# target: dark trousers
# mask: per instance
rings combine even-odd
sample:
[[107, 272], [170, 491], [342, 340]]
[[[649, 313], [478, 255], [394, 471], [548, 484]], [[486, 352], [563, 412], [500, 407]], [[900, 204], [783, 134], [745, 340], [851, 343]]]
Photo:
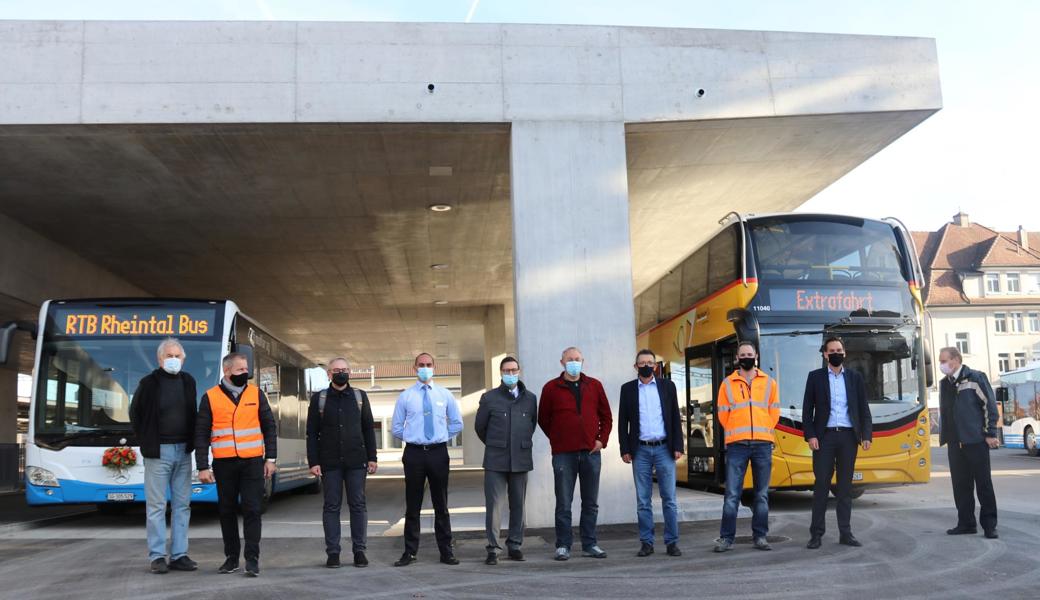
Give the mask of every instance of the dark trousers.
[[365, 493], [367, 474], [366, 468], [323, 468], [322, 486], [324, 498], [322, 518], [327, 554], [337, 554], [341, 553], [341, 524], [340, 519], [344, 488], [346, 492], [350, 518], [350, 532], [353, 552], [365, 552], [367, 543], [367, 513]]
[[420, 515], [426, 483], [428, 483], [435, 516], [435, 534], [439, 550], [442, 555], [452, 553], [452, 536], [448, 504], [449, 457], [446, 443], [432, 446], [406, 445], [403, 455], [403, 464], [405, 477], [406, 507], [404, 536], [405, 540], [405, 551], [410, 554], [417, 554], [420, 536]]
[[752, 505], [752, 531], [754, 538], [766, 538], [768, 534], [768, 492], [771, 476], [773, 443], [759, 441], [757, 442], [734, 442], [726, 446], [726, 485], [720, 531], [720, 538], [733, 541], [736, 534], [736, 522], [747, 469], [750, 463], [752, 471], [754, 501]]
[[990, 450], [986, 443], [967, 444], [961, 445], [956, 442], [948, 444], [949, 465], [955, 503], [958, 513], [958, 526], [968, 528], [976, 528], [974, 495], [977, 493], [980, 506], [979, 521], [985, 531], [994, 530], [997, 525], [997, 506], [991, 477]]
[[241, 511], [245, 543], [244, 557], [246, 561], [258, 561], [261, 535], [261, 503], [264, 490], [263, 457], [249, 458], [236, 458], [214, 459], [212, 466], [218, 492], [218, 506], [225, 556], [238, 559], [241, 551], [237, 513]]
[[519, 549], [523, 541], [524, 519], [524, 509], [528, 472], [507, 472], [484, 470], [484, 485], [486, 505], [486, 532], [488, 543], [486, 549], [490, 552], [501, 549], [498, 543], [501, 523], [501, 509], [504, 497], [508, 495], [509, 519], [509, 526], [506, 546], [511, 550]]
[[842, 536], [851, 534], [852, 480], [858, 448], [858, 444], [855, 432], [850, 429], [841, 431], [827, 431], [820, 440], [820, 449], [813, 452], [813, 467], [815, 479], [813, 494], [812, 518], [810, 530], [811, 536], [823, 536], [825, 532], [825, 519], [831, 478], [836, 473], [836, 495], [837, 502], [836, 513], [839, 532]]
[[576, 480], [580, 479], [581, 512], [580, 517], [580, 532], [583, 551], [597, 545], [596, 528], [598, 513], [598, 492], [601, 467], [601, 454], [584, 451], [570, 452], [552, 455], [555, 489], [555, 528], [556, 538], [555, 547], [570, 549], [573, 542], [572, 519], [572, 505]]

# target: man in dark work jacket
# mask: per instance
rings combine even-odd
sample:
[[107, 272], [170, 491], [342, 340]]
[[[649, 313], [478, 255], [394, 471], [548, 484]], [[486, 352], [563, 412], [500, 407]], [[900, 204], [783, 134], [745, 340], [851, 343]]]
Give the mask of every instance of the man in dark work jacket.
[[[188, 530], [190, 518], [191, 478], [191, 453], [194, 447], [194, 431], [196, 416], [196, 383], [193, 377], [182, 369], [186, 355], [182, 346], [175, 338], [167, 338], [161, 342], [157, 350], [157, 360], [160, 367], [141, 379], [130, 404], [130, 423], [139, 443], [145, 469], [144, 483], [147, 515], [146, 530], [151, 572], [164, 575], [170, 569], [189, 571], [197, 570], [197, 564], [188, 557]], [[171, 506], [171, 541], [170, 564], [166, 563], [166, 521], [167, 489]]]
[[328, 362], [327, 371], [331, 383], [328, 389], [311, 395], [306, 428], [308, 461], [311, 473], [322, 478], [324, 496], [323, 519], [327, 558], [326, 567], [336, 568], [340, 567], [341, 507], [345, 486], [350, 514], [351, 541], [355, 568], [369, 565], [365, 555], [367, 539], [367, 515], [365, 489], [367, 474], [374, 474], [377, 469], [377, 452], [371, 407], [366, 393], [349, 385], [349, 364], [345, 358], [339, 357]]

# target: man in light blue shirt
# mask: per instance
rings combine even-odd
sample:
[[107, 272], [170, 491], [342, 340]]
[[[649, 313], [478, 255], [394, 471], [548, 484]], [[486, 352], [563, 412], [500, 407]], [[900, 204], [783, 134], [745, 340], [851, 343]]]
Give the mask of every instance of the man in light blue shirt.
[[416, 356], [413, 367], [418, 379], [417, 383], [403, 391], [397, 399], [391, 425], [392, 434], [406, 443], [402, 459], [406, 483], [405, 552], [394, 566], [406, 566], [415, 561], [419, 543], [420, 525], [419, 521], [426, 483], [428, 482], [435, 515], [435, 533], [442, 563], [450, 565], [460, 564], [452, 551], [452, 534], [447, 503], [449, 470], [448, 441], [462, 431], [463, 424], [458, 404], [451, 392], [433, 382], [434, 370], [434, 357], [427, 352]]

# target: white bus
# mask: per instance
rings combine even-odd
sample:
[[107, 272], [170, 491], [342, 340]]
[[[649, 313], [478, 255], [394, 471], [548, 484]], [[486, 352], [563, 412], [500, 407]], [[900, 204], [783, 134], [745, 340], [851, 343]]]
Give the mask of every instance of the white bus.
[[1040, 445], [1037, 440], [1040, 435], [1040, 362], [1034, 362], [1026, 367], [1000, 374], [1000, 381], [1004, 389], [999, 394], [1002, 407], [1004, 445], [1009, 448], [1022, 448], [1032, 456], [1040, 456]]
[[[182, 369], [196, 378], [199, 396], [221, 380], [221, 359], [232, 350], [248, 355], [251, 381], [265, 391], [278, 422], [278, 473], [267, 484], [264, 503], [273, 493], [301, 486], [319, 486], [308, 470], [305, 442], [305, 425], [310, 394], [307, 370], [316, 366], [243, 315], [232, 300], [123, 299], [53, 300], [43, 303], [39, 318], [25, 459], [26, 498], [30, 505], [69, 504], [95, 504], [106, 508], [144, 501], [143, 459], [129, 424], [129, 404], [140, 379], [157, 367], [156, 352], [160, 340], [173, 336], [182, 343], [187, 357]], [[119, 470], [101, 465], [106, 448], [131, 445], [137, 453], [136, 465]], [[200, 483], [193, 472], [192, 501], [217, 502], [216, 485]]]

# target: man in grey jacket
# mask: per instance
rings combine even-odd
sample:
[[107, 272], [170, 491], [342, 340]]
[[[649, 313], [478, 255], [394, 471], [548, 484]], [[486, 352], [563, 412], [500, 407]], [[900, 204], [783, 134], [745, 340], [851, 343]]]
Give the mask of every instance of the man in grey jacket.
[[502, 385], [481, 395], [475, 421], [476, 434], [485, 445], [483, 465], [486, 503], [486, 530], [488, 542], [486, 564], [497, 565], [497, 555], [501, 548], [498, 543], [501, 520], [501, 505], [504, 493], [508, 495], [509, 513], [509, 528], [506, 543], [509, 558], [518, 561], [524, 560], [520, 547], [523, 539], [525, 497], [528, 472], [533, 469], [532, 439], [537, 423], [537, 403], [535, 395], [520, 382], [520, 365], [516, 358], [506, 356], [500, 363]]

